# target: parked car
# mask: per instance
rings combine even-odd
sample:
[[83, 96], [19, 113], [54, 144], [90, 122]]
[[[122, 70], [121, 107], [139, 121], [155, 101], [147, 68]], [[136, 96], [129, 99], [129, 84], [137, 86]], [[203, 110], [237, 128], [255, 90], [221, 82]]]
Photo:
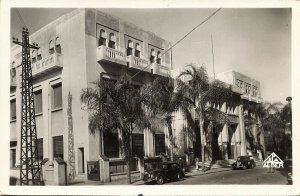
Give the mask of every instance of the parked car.
[[288, 184], [293, 184], [293, 178], [292, 163], [292, 159], [286, 159], [288, 160], [284, 160], [284, 168], [287, 174], [287, 178]]
[[168, 180], [180, 180], [184, 178], [184, 173], [182, 168], [178, 163], [174, 162], [166, 162], [162, 164], [161, 168], [160, 168], [153, 170], [149, 170], [145, 171], [144, 179], [143, 180], [148, 183], [149, 182], [155, 181], [156, 183], [160, 185], [165, 183]]
[[239, 156], [236, 161], [232, 164], [232, 168], [235, 169], [240, 169], [238, 168], [246, 169], [246, 168], [248, 169], [256, 167], [256, 164], [253, 157], [251, 156]]

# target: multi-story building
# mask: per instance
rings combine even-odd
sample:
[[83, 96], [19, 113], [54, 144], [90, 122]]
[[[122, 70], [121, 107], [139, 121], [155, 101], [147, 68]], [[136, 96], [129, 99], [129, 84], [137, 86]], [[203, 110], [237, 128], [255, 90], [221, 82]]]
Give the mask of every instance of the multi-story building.
[[[209, 107], [213, 107], [213, 108], [223, 112], [229, 120], [229, 122], [224, 124], [224, 122], [213, 122], [207, 118], [204, 119], [204, 131], [206, 139], [205, 150], [205, 161], [227, 160], [234, 159], [241, 155], [253, 154], [262, 160], [262, 154], [264, 146], [264, 136], [260, 128], [259, 120], [255, 114], [249, 112], [249, 105], [255, 107], [255, 105], [262, 102], [262, 99], [260, 95], [260, 83], [257, 81], [247, 76], [235, 71], [228, 71], [217, 74], [216, 78], [230, 86], [232, 90], [232, 97], [228, 100], [224, 102], [214, 103], [209, 103]], [[198, 115], [192, 111], [190, 117], [183, 116], [181, 112], [177, 112], [174, 119], [174, 133], [177, 137], [175, 151], [180, 156], [186, 154], [191, 160], [197, 156], [201, 161], [201, 139]], [[173, 78], [181, 72], [178, 70], [172, 70]], [[184, 80], [189, 80], [186, 78], [181, 78]], [[258, 148], [259, 146], [263, 148]]]
[[[100, 169], [100, 173], [104, 172], [102, 167], [99, 168], [99, 160], [104, 154], [108, 159], [108, 172], [112, 177], [126, 172], [126, 164], [121, 155], [120, 134], [116, 131], [91, 134], [88, 128], [89, 116], [80, 100], [80, 95], [83, 88], [94, 87], [94, 82], [101, 78], [107, 80], [115, 80], [125, 72], [132, 76], [139, 72], [132, 80], [135, 85], [139, 86], [158, 77], [171, 76], [171, 54], [169, 42], [157, 36], [134, 25], [108, 15], [96, 9], [76, 9], [45, 26], [32, 34], [29, 39], [41, 47], [37, 50], [31, 50], [31, 56], [35, 109], [39, 158], [52, 160], [59, 157], [67, 163], [67, 172], [74, 171], [78, 178], [88, 178], [91, 170]], [[213, 103], [212, 107], [221, 110], [227, 114], [230, 120], [230, 124], [214, 123], [208, 144], [207, 156], [209, 160], [228, 159], [247, 154], [247, 148], [251, 149], [251, 143], [247, 142], [246, 133], [248, 129], [255, 136], [259, 135], [258, 123], [254, 121], [247, 122], [244, 117], [246, 113], [243, 106], [245, 102], [256, 103], [261, 101], [259, 82], [236, 72], [231, 71], [226, 73], [218, 74], [218, 78], [232, 86], [235, 98], [225, 103]], [[10, 164], [12, 173], [17, 170], [20, 163], [21, 96], [21, 62], [22, 50], [20, 46], [14, 45], [11, 49], [11, 64], [10, 103], [11, 107], [10, 120]], [[161, 155], [168, 153], [168, 136], [165, 128], [162, 124], [159, 129], [158, 125], [155, 130], [134, 130], [132, 137], [132, 155], [141, 154], [150, 162]], [[182, 131], [190, 126], [189, 122], [177, 111], [173, 127], [174, 134], [177, 138], [177, 144], [182, 147], [174, 150], [179, 155], [192, 148], [196, 157], [200, 142], [199, 127], [193, 127], [193, 133], [182, 140], [179, 136]], [[137, 161], [133, 161], [132, 171], [140, 171]], [[193, 122], [197, 125], [197, 116], [193, 114]], [[205, 121], [205, 127], [209, 127], [209, 121]], [[256, 136], [253, 141], [258, 141]]]
[[[86, 178], [88, 171], [87, 162], [99, 161], [99, 155], [104, 154], [109, 158], [110, 173], [121, 173], [126, 171], [125, 161], [120, 158], [119, 132], [113, 132], [109, 134], [91, 134], [88, 128], [89, 117], [80, 100], [81, 90], [88, 87], [94, 87], [93, 83], [101, 77], [108, 80], [115, 80], [124, 72], [132, 76], [139, 71], [141, 72], [132, 80], [136, 85], [140, 85], [158, 76], [168, 76], [171, 68], [171, 54], [168, 50], [170, 46], [168, 42], [150, 32], [143, 30], [132, 24], [117, 19], [95, 9], [77, 9], [52, 22], [30, 35], [31, 42], [38, 43], [40, 49], [31, 51], [31, 57], [38, 145], [38, 151], [40, 159], [46, 158], [53, 159], [59, 157], [65, 160], [70, 170], [71, 160], [75, 161], [74, 168], [78, 177]], [[14, 45], [11, 49], [11, 80], [10, 89], [11, 119], [10, 123], [11, 133], [10, 139], [11, 165], [12, 169], [19, 165], [20, 153], [21, 99], [21, 46]], [[149, 157], [154, 157], [166, 151], [166, 138], [163, 126], [154, 133], [150, 130], [134, 130], [132, 138], [132, 149]], [[74, 149], [70, 148], [72, 142]], [[138, 170], [137, 166], [132, 170]]]

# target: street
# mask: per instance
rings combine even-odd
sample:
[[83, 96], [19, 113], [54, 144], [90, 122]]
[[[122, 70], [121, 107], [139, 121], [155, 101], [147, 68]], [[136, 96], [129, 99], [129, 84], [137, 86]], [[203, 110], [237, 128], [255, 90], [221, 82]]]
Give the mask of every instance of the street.
[[284, 172], [276, 170], [275, 173], [268, 173], [268, 169], [261, 167], [263, 166], [258, 166], [253, 169], [239, 170], [233, 170], [221, 171], [204, 175], [187, 175], [184, 180], [181, 181], [169, 182], [165, 184], [170, 185], [185, 185], [208, 184], [212, 185], [217, 184], [235, 184], [252, 185], [256, 184], [273, 185], [283, 185], [287, 184], [287, 180]]

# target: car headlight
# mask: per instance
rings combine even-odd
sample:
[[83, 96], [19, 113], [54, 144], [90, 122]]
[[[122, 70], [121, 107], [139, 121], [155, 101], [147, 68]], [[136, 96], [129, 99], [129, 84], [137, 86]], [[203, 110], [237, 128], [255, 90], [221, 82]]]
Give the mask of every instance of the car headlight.
[[290, 171], [288, 174], [289, 177], [292, 177], [292, 173]]

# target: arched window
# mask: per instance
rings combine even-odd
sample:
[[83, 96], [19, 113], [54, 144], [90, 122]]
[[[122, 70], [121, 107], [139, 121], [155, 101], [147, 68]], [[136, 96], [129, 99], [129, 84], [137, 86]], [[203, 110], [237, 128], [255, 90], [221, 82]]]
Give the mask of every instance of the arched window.
[[55, 49], [57, 53], [61, 53], [61, 48], [60, 39], [57, 35], [55, 43]]
[[130, 40], [128, 40], [127, 52], [127, 56], [132, 55], [133, 55], [133, 42]]
[[32, 63], [35, 63], [37, 59], [36, 56], [36, 50], [33, 50], [32, 53]]
[[161, 64], [161, 52], [159, 51], [158, 50], [157, 55], [156, 62], [157, 64]]
[[141, 47], [139, 43], [136, 43], [135, 52], [135, 56], [140, 58], [141, 54]]
[[38, 60], [42, 59], [41, 50], [41, 48], [38, 48], [37, 53], [37, 60]]
[[113, 49], [117, 48], [116, 47], [116, 38], [114, 34], [112, 33], [111, 32], [109, 36], [109, 40], [108, 47], [109, 47]]
[[106, 46], [106, 42], [107, 36], [105, 30], [101, 29], [100, 31], [100, 35], [98, 43], [98, 46], [103, 46], [101, 45]]
[[54, 53], [54, 42], [51, 40], [50, 39], [49, 46], [49, 53], [52, 54]]
[[155, 62], [155, 55], [156, 57], [155, 53], [156, 54], [154, 49], [151, 49], [150, 58], [150, 62], [153, 63]]

